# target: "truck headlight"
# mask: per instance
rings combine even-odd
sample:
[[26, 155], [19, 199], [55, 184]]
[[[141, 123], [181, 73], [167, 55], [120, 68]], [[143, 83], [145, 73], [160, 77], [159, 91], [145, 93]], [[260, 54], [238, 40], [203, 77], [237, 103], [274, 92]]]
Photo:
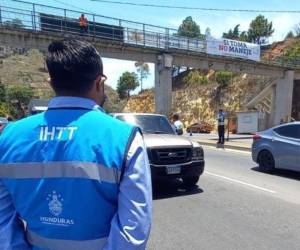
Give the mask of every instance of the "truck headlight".
[[196, 147], [194, 148], [193, 149], [193, 153], [192, 160], [203, 160], [204, 156], [204, 152], [202, 148], [200, 147]]

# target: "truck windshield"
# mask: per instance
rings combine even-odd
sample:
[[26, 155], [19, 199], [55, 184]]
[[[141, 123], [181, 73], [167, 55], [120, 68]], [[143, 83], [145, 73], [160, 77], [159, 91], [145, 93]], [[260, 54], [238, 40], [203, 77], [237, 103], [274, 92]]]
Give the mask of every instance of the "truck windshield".
[[174, 134], [174, 132], [170, 124], [166, 118], [166, 117], [162, 116], [150, 115], [139, 115], [128, 114], [124, 115], [119, 115], [115, 118], [119, 118], [118, 119], [126, 122], [139, 127], [143, 132], [143, 133], [150, 134]]

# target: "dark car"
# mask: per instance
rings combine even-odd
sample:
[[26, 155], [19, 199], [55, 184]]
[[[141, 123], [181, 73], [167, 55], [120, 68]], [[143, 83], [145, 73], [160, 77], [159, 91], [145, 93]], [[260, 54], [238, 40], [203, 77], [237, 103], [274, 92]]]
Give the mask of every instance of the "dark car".
[[300, 121], [292, 123], [281, 125], [256, 134], [253, 138], [252, 152], [252, 156], [253, 160], [259, 164], [259, 167], [262, 171], [269, 172], [273, 171], [276, 168], [287, 169], [296, 171], [300, 171]]
[[151, 169], [152, 179], [155, 183], [156, 180], [165, 180], [177, 178], [181, 178], [186, 185], [195, 185], [198, 181], [201, 174], [203, 173], [205, 164], [203, 148], [199, 144], [181, 136], [176, 135], [169, 122], [165, 116], [156, 114], [145, 114], [123, 113], [118, 114], [113, 114], [114, 117], [137, 126], [141, 128], [143, 132]]
[[210, 133], [212, 131], [213, 127], [213, 126], [205, 122], [197, 122], [199, 123], [195, 123], [188, 127], [187, 130], [188, 133]]

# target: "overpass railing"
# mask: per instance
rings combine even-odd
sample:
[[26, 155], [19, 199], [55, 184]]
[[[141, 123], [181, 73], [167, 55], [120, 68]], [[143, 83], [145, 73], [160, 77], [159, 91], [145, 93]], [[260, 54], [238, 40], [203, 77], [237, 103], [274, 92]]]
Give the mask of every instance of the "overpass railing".
[[[108, 17], [91, 13], [84, 13], [89, 22], [86, 30], [81, 30], [79, 26], [79, 18], [82, 12], [66, 9], [48, 6], [40, 4], [30, 3], [18, 0], [1, 0], [0, 5], [0, 26], [15, 29], [24, 29], [36, 32], [53, 32], [62, 34], [64, 36], [85, 36], [113, 41], [141, 47], [146, 47], [166, 50], [174, 49], [202, 53], [206, 53], [206, 47], [207, 45], [205, 40], [182, 37], [176, 35], [176, 30], [168, 28], [125, 20]], [[262, 52], [261, 61], [268, 64], [288, 67], [293, 68], [300, 68], [300, 57], [287, 57], [282, 53]]]
[[13, 28], [20, 28], [38, 31], [58, 32], [71, 35], [81, 35], [117, 41], [139, 46], [151, 47], [155, 48], [164, 49], [172, 48], [202, 52], [205, 53], [205, 41], [202, 40], [176, 36], [176, 30], [167, 28], [119, 19], [88, 13], [84, 13], [88, 20], [87, 32], [81, 32], [79, 25], [79, 18], [82, 12], [48, 6], [20, 1], [14, 0], [1, 0], [2, 4], [0, 7], [0, 25]]

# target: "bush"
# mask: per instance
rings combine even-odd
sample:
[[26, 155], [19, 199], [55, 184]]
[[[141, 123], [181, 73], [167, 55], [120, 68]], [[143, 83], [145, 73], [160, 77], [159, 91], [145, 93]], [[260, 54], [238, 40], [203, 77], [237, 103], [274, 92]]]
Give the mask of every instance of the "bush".
[[300, 64], [300, 43], [299, 41], [293, 45], [294, 46], [288, 49], [284, 52], [284, 61], [287, 62], [295, 64]]
[[5, 103], [0, 103], [0, 117], [5, 117], [10, 115], [9, 109], [3, 104]]
[[34, 94], [32, 88], [28, 85], [11, 85], [13, 86], [9, 86], [6, 90], [6, 98], [13, 110], [14, 109], [16, 114], [12, 115], [16, 118], [20, 118], [25, 116], [26, 114], [26, 110], [31, 99], [33, 98]]
[[16, 111], [12, 106], [8, 104], [3, 102], [4, 103], [0, 103], [0, 117], [5, 117], [10, 116], [15, 117], [16, 115]]
[[195, 84], [204, 85], [208, 83], [208, 79], [206, 75], [204, 75], [201, 71], [195, 70], [193, 70], [189, 72], [188, 75], [183, 78], [184, 83], [189, 84]]
[[217, 71], [215, 75], [217, 83], [222, 87], [225, 87], [229, 85], [233, 76], [232, 72], [224, 71], [219, 71], [218, 73]]

